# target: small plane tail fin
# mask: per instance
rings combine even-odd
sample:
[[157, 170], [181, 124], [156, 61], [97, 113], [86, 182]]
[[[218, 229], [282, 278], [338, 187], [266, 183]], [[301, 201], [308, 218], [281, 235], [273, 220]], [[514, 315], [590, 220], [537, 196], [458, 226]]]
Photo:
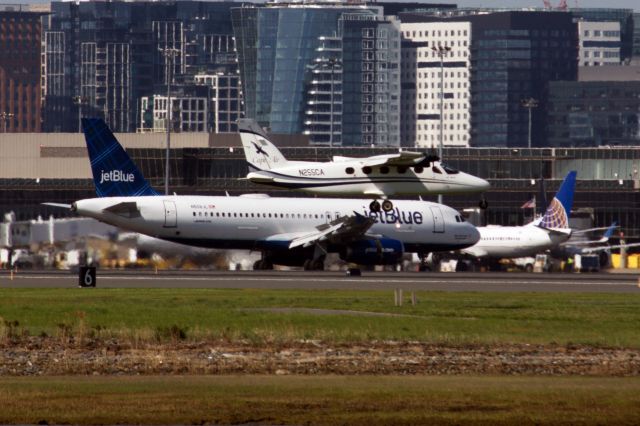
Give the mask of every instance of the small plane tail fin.
[[555, 196], [548, 206], [538, 225], [543, 228], [550, 229], [569, 229], [569, 217], [572, 209], [577, 175], [576, 171], [572, 171], [567, 174], [564, 180]]
[[82, 118], [82, 127], [89, 155], [97, 197], [160, 195], [149, 184], [110, 130], [104, 120], [97, 118]]
[[287, 160], [274, 144], [270, 142], [266, 133], [254, 119], [238, 119], [238, 127], [246, 159], [252, 172], [253, 171], [268, 170], [286, 165]]

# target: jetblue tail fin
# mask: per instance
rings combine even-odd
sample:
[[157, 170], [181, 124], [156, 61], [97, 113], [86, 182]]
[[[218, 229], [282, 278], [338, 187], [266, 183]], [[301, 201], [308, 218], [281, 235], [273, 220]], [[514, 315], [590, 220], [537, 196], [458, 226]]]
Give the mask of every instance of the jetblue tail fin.
[[98, 118], [82, 118], [82, 125], [90, 160], [97, 195], [101, 197], [159, 195], [149, 184], [127, 154], [103, 120]]
[[538, 224], [538, 226], [549, 229], [569, 229], [569, 217], [572, 208], [577, 175], [577, 171], [571, 171], [566, 176], [560, 188], [553, 199], [549, 204], [542, 218]]
[[251, 171], [269, 170], [273, 168], [285, 166], [288, 163], [286, 159], [276, 146], [268, 140], [268, 136], [255, 120], [249, 119], [240, 119], [238, 122], [238, 130], [240, 134], [246, 159], [249, 165]]

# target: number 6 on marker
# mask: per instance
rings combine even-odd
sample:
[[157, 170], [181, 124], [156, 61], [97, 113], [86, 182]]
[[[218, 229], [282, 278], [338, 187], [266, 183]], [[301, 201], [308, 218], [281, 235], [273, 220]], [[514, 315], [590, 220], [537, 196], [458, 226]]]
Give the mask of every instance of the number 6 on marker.
[[79, 287], [96, 287], [96, 267], [88, 267], [84, 266], [80, 268], [79, 275]]

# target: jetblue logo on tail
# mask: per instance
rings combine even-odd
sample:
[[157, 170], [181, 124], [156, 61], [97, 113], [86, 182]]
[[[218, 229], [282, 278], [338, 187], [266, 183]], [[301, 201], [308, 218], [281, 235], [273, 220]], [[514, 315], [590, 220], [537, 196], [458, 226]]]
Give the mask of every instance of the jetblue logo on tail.
[[99, 197], [116, 196], [140, 196], [159, 195], [146, 180], [102, 119], [92, 118], [82, 118], [82, 124], [96, 189], [96, 193]]
[[107, 182], [135, 182], [135, 177], [133, 173], [126, 173], [121, 170], [111, 170], [105, 173], [104, 170], [101, 170], [101, 177], [100, 184]]

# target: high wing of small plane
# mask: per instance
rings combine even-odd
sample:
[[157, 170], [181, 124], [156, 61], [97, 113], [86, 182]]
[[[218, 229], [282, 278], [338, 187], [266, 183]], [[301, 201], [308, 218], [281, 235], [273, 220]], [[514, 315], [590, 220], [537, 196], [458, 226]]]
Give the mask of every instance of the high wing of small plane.
[[[92, 217], [123, 229], [178, 243], [210, 248], [255, 250], [262, 252], [262, 258], [254, 265], [256, 269], [268, 269], [277, 264], [317, 269], [323, 266], [324, 256], [334, 251], [346, 262], [371, 265], [397, 263], [405, 252], [424, 252], [460, 249], [471, 245], [477, 241], [478, 233], [474, 227], [463, 220], [457, 211], [441, 204], [419, 201], [399, 201], [393, 210], [385, 212], [371, 212], [367, 207], [368, 200], [313, 198], [272, 198], [264, 195], [222, 196], [187, 196], [150, 194], [141, 196], [129, 196], [132, 190], [141, 191], [148, 186], [124, 151], [114, 146], [117, 142], [112, 134], [102, 131], [87, 139], [96, 185], [108, 182], [99, 193], [126, 194], [125, 196], [106, 196], [75, 201], [71, 206], [72, 210], [83, 216]], [[98, 119], [83, 119], [86, 128], [105, 130], [106, 126]], [[107, 152], [119, 157], [110, 160]]]
[[[407, 151], [362, 158], [335, 156], [331, 162], [288, 161], [272, 142], [264, 131], [254, 120], [242, 119], [237, 122], [249, 170], [247, 179], [255, 183], [318, 194], [364, 196], [375, 199], [370, 203], [370, 210], [374, 212], [393, 210], [393, 204], [388, 198], [399, 196], [434, 194], [448, 194], [482, 192], [489, 188], [489, 183], [485, 180], [456, 170], [441, 163], [438, 157], [427, 153]], [[382, 205], [378, 200], [383, 200]]]

